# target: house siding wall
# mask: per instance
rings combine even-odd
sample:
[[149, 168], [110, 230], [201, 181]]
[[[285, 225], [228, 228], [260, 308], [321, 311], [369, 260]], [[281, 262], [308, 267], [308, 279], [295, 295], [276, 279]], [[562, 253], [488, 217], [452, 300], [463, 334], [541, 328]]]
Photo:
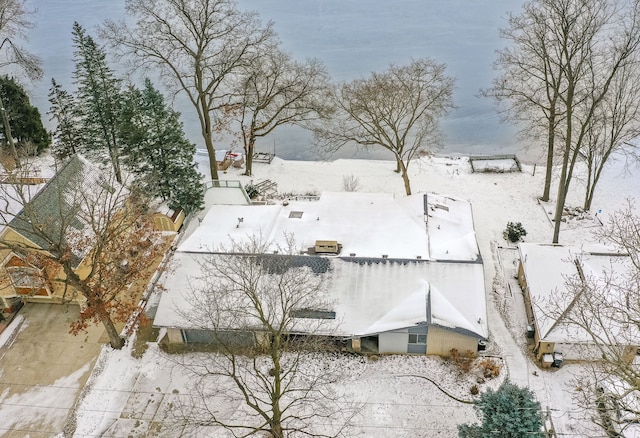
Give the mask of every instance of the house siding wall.
[[427, 355], [437, 355], [447, 357], [450, 355], [450, 351], [455, 348], [457, 350], [462, 353], [469, 351], [477, 354], [478, 338], [469, 336], [440, 327], [430, 326], [428, 331], [427, 340]]
[[378, 337], [378, 349], [380, 353], [399, 353], [406, 354], [408, 351], [408, 331], [406, 330], [399, 331], [380, 333]]

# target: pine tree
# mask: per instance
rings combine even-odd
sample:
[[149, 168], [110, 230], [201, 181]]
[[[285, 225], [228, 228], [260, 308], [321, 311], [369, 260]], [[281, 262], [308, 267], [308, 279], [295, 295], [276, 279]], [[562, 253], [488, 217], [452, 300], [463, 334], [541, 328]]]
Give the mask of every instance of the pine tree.
[[118, 141], [118, 123], [120, 119], [120, 108], [122, 104], [122, 94], [120, 86], [120, 80], [116, 78], [113, 71], [107, 64], [105, 51], [97, 45], [93, 39], [78, 22], [74, 22], [72, 34], [74, 46], [75, 77], [78, 87], [76, 100], [78, 104], [83, 134], [87, 139], [85, 152], [92, 152], [97, 156], [104, 157], [105, 151], [113, 168], [117, 181], [121, 183], [122, 179], [120, 167], [120, 147]]
[[[13, 137], [17, 142], [19, 146], [23, 146], [28, 142], [34, 143], [37, 154], [49, 147], [51, 138], [42, 123], [41, 116], [39, 110], [31, 104], [28, 96], [24, 88], [13, 79], [7, 76], [4, 76], [0, 78], [0, 97], [4, 105], [9, 121], [9, 126]], [[0, 132], [6, 137], [4, 130], [4, 126], [0, 125]]]
[[150, 80], [146, 79], [143, 91], [131, 86], [124, 96], [120, 127], [120, 137], [123, 143], [124, 163], [136, 176], [143, 191], [149, 195], [163, 199], [173, 209], [180, 207], [187, 213], [200, 209], [203, 203], [203, 193], [202, 176], [196, 170], [194, 161], [195, 147], [185, 137], [182, 124], [179, 120], [179, 113], [174, 111], [167, 105], [163, 96], [153, 85]]
[[481, 395], [480, 399], [474, 407], [478, 415], [483, 420], [481, 425], [466, 424], [458, 425], [459, 437], [464, 438], [516, 438], [525, 437], [542, 438], [542, 422], [540, 414], [540, 403], [535, 400], [534, 395], [528, 388], [521, 388], [506, 380], [496, 391], [490, 389]]
[[76, 103], [74, 96], [65, 90], [52, 78], [52, 85], [49, 92], [50, 112], [50, 120], [54, 120], [58, 123], [53, 133], [53, 152], [58, 158], [63, 160], [86, 148], [79, 125], [80, 120]]

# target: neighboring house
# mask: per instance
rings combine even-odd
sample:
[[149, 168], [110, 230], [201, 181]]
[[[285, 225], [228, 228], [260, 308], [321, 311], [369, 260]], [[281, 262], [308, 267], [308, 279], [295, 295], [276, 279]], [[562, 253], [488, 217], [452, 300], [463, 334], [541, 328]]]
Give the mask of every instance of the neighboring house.
[[[74, 269], [80, 276], [87, 267], [82, 263], [92, 248], [89, 213], [86, 209], [85, 196], [98, 190], [115, 191], [115, 183], [101, 169], [77, 154], [70, 159], [48, 183], [14, 216], [0, 229], [0, 241], [8, 243], [0, 248], [0, 298], [5, 311], [11, 311], [23, 301], [60, 302], [71, 295], [65, 286], [64, 276], [60, 266], [38, 260], [38, 252], [47, 253], [51, 245], [49, 239], [59, 242], [62, 232], [66, 233], [65, 239], [74, 239], [79, 243], [73, 246], [75, 250], [71, 255]], [[32, 218], [37, 218], [38, 222], [34, 227]]]
[[[225, 257], [229, 254], [213, 254], [223, 246], [257, 235], [274, 244], [274, 250], [290, 234], [304, 250], [292, 260], [295, 265], [308, 266], [324, 279], [324, 302], [332, 303], [330, 309], [318, 309], [303, 317], [329, 319], [330, 330], [325, 334], [345, 341], [352, 350], [382, 353], [408, 353], [448, 355], [453, 347], [461, 352], [475, 352], [488, 335], [483, 266], [476, 240], [470, 203], [465, 201], [432, 194], [395, 198], [392, 194], [340, 193], [323, 192], [318, 200], [287, 200], [275, 205], [249, 205], [243, 201], [242, 188], [212, 187], [205, 196], [208, 205], [200, 218], [187, 226], [184, 238], [173, 255], [173, 268], [167, 271], [162, 281], [164, 287], [153, 325], [166, 329], [168, 342], [211, 342], [212, 334], [194, 327], [183, 317], [189, 306], [190, 282], [200, 274], [198, 262], [210, 257]], [[211, 204], [220, 200], [226, 205]]]
[[[530, 326], [533, 330], [534, 351], [538, 359], [548, 363], [554, 353], [560, 353], [563, 360], [593, 360], [601, 357], [601, 352], [595, 346], [592, 335], [585, 329], [566, 321], [571, 312], [579, 310], [583, 313], [589, 306], [580, 306], [581, 294], [567, 291], [567, 280], [571, 278], [586, 279], [603, 284], [602, 290], [611, 291], [603, 285], [607, 277], [612, 275], [620, 278], [629, 267], [628, 256], [605, 249], [547, 244], [519, 243], [520, 260], [518, 278], [523, 291], [526, 311]], [[619, 327], [614, 323], [605, 322], [614, 333], [620, 330], [619, 342], [625, 342], [632, 359], [640, 343], [640, 335], [633, 324], [626, 327]], [[597, 335], [598, 325], [594, 324], [590, 329]]]

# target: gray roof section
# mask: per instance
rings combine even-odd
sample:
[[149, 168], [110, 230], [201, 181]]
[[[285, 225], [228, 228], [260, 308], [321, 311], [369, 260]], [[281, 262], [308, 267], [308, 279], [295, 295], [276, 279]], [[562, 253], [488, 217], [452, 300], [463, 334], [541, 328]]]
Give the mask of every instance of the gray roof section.
[[[74, 155], [62, 168], [45, 186], [39, 193], [34, 196], [12, 220], [8, 225], [13, 229], [42, 249], [51, 250], [53, 245], [69, 238], [70, 234], [84, 235], [87, 231], [88, 224], [82, 217], [83, 203], [86, 203], [86, 193], [95, 192], [96, 185], [110, 191], [115, 190], [102, 170], [79, 155]], [[86, 250], [80, 250], [89, 245], [71, 245], [77, 249], [74, 253], [74, 266], [77, 266], [86, 254]]]

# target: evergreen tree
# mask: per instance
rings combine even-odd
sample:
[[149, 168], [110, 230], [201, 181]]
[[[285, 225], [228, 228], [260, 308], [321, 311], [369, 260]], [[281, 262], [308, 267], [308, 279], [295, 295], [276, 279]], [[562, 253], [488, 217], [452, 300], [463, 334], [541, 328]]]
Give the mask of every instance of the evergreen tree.
[[106, 151], [114, 170], [117, 181], [121, 183], [122, 179], [120, 167], [120, 147], [118, 143], [118, 125], [122, 102], [122, 94], [120, 86], [120, 80], [116, 78], [113, 71], [107, 64], [105, 51], [96, 44], [92, 38], [79, 23], [75, 22], [73, 26], [74, 60], [76, 66], [75, 77], [78, 87], [76, 100], [78, 105], [83, 134], [87, 140], [85, 152], [93, 153], [98, 156], [103, 156]]
[[[50, 146], [50, 137], [42, 123], [40, 112], [36, 107], [32, 106], [24, 88], [13, 79], [7, 76], [4, 76], [0, 78], [0, 97], [4, 105], [9, 122], [9, 126], [13, 137], [19, 145], [24, 146], [26, 142], [32, 142], [36, 147], [36, 153], [40, 153]], [[0, 129], [5, 139], [7, 138], [4, 127], [0, 123]]]
[[52, 85], [49, 93], [50, 111], [47, 113], [51, 115], [50, 120], [55, 120], [57, 125], [53, 133], [53, 152], [58, 158], [63, 160], [84, 149], [85, 145], [79, 125], [80, 120], [77, 107], [74, 96], [65, 90], [52, 78]]
[[163, 96], [153, 85], [150, 80], [146, 79], [143, 91], [131, 86], [124, 95], [120, 126], [120, 136], [123, 144], [124, 162], [134, 174], [144, 192], [150, 195], [165, 200], [171, 208], [183, 208], [187, 214], [201, 208], [203, 204], [203, 191], [202, 176], [196, 170], [194, 161], [195, 147], [185, 137], [182, 124], [179, 120], [179, 113], [174, 111], [167, 105]]
[[542, 422], [540, 414], [540, 403], [535, 400], [534, 395], [528, 388], [521, 388], [506, 380], [496, 391], [490, 389], [481, 395], [480, 399], [474, 407], [478, 415], [483, 420], [481, 425], [466, 424], [458, 425], [459, 437], [464, 438], [519, 438], [523, 437], [542, 438]]

